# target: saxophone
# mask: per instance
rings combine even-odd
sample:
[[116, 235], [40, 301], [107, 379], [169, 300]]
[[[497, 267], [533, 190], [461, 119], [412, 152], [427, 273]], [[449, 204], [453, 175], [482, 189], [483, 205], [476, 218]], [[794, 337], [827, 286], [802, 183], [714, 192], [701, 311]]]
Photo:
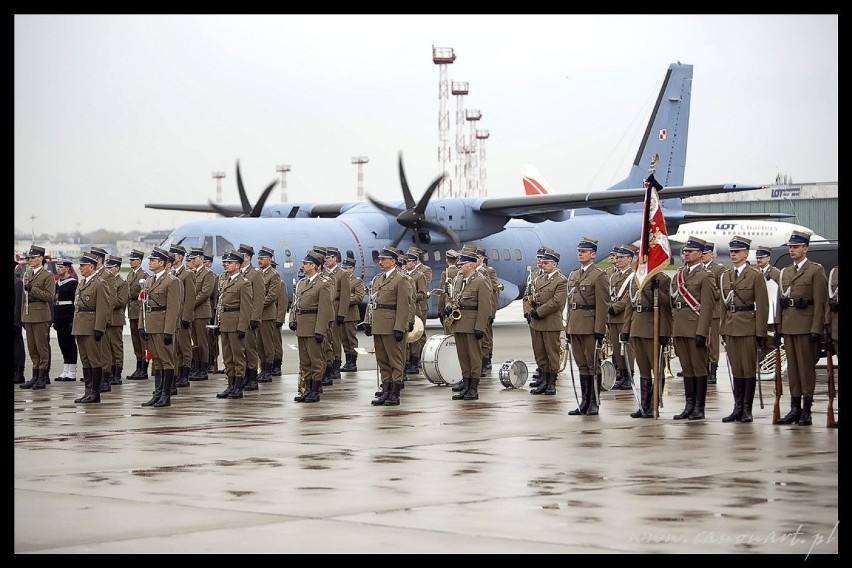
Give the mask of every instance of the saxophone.
[[206, 325], [206, 328], [214, 330], [218, 330], [220, 326], [220, 321], [221, 315], [223, 308], [223, 293], [225, 285], [227, 278], [220, 278], [218, 283], [217, 302], [215, 318], [215, 323]]
[[528, 266], [527, 269], [528, 274], [524, 294], [524, 298], [530, 305], [533, 308], [537, 307], [535, 299], [536, 290], [535, 281], [532, 274], [532, 266]]
[[372, 327], [373, 312], [376, 307], [376, 300], [375, 296], [373, 292], [374, 287], [372, 281], [369, 294], [369, 301], [366, 308], [364, 316], [364, 321], [357, 325], [364, 327]]
[[451, 303], [449, 305], [453, 308], [449, 316], [448, 315], [449, 321], [448, 326], [452, 326], [453, 323], [461, 318], [461, 311], [459, 307], [459, 300], [456, 296], [454, 288], [454, 282], [447, 278], [447, 284], [446, 282], [448, 296]]
[[139, 297], [141, 301], [141, 320], [142, 326], [140, 332], [146, 332], [146, 313], [148, 310], [148, 294], [146, 288], [146, 279], [142, 278], [138, 282], [140, 289]]

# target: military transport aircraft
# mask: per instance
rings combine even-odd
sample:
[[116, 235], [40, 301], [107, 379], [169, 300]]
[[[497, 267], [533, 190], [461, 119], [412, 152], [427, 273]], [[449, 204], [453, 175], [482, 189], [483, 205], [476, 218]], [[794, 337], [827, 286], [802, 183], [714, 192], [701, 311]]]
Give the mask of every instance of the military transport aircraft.
[[[503, 286], [497, 305], [501, 309], [521, 296], [527, 276], [527, 267], [535, 262], [536, 251], [544, 244], [562, 253], [561, 269], [567, 273], [576, 266], [575, 246], [582, 235], [598, 239], [602, 259], [615, 244], [636, 241], [641, 231], [645, 181], [653, 155], [656, 160], [655, 178], [665, 187], [659, 192], [670, 233], [685, 220], [722, 218], [712, 214], [694, 214], [683, 210], [681, 201], [683, 197], [757, 189], [761, 186], [734, 184], [683, 186], [693, 71], [693, 65], [679, 63], [670, 64], [649, 122], [627, 178], [603, 192], [559, 193], [496, 198], [452, 197], [431, 199], [443, 176], [436, 178], [418, 201], [413, 198], [406, 179], [400, 153], [399, 172], [404, 201], [385, 203], [372, 199], [336, 204], [298, 203], [264, 204], [276, 181], [268, 185], [253, 208], [246, 196], [237, 162], [237, 182], [242, 205], [200, 205], [145, 204], [149, 208], [219, 213], [224, 217], [187, 223], [175, 229], [163, 243], [202, 248], [214, 257], [214, 268], [219, 268], [222, 252], [246, 242], [258, 250], [264, 245], [273, 249], [278, 268], [291, 296], [304, 254], [315, 245], [338, 247], [342, 254], [352, 253], [357, 262], [355, 272], [368, 282], [379, 270], [376, 257], [384, 246], [390, 243], [403, 249], [413, 242], [426, 252], [422, 261], [434, 269], [430, 289], [440, 288], [439, 276], [445, 266], [444, 252], [460, 243], [473, 243], [486, 248], [489, 261]], [[436, 298], [432, 299], [429, 317], [436, 317]]]

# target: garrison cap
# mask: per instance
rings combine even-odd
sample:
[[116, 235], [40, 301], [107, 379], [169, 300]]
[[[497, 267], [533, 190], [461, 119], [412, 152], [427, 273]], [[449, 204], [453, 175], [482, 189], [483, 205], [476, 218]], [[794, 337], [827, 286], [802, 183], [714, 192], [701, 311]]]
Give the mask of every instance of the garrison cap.
[[80, 259], [79, 264], [81, 265], [85, 264], [94, 265], [92, 266], [97, 265], [97, 259], [93, 256], [89, 254], [84, 254]]
[[45, 257], [45, 248], [41, 246], [35, 245], [31, 245], [30, 249], [25, 258], [31, 258], [39, 256]]
[[128, 256], [129, 260], [142, 260], [144, 257], [144, 252], [137, 249], [133, 249]]
[[809, 245], [811, 234], [806, 232], [798, 231], [793, 231], [788, 239], [787, 246]]
[[582, 250], [586, 250], [597, 251], [598, 240], [593, 239], [589, 237], [581, 237], [577, 246], [577, 249]]
[[160, 260], [164, 262], [170, 261], [170, 255], [168, 251], [159, 247], [154, 247], [149, 257], [150, 258], [155, 258]]
[[271, 258], [274, 258], [274, 252], [271, 248], [264, 246], [263, 245], [258, 253], [258, 257], [263, 256]]
[[734, 236], [728, 245], [729, 251], [740, 250], [750, 250], [751, 240], [745, 237], [739, 236]]
[[169, 253], [173, 255], [179, 255], [182, 257], [186, 257], [186, 248], [181, 245], [174, 244], [170, 246]]
[[242, 263], [244, 259], [243, 258], [242, 254], [236, 251], [232, 250], [228, 250], [223, 253], [222, 258], [222, 262], [235, 262]]
[[246, 254], [250, 256], [254, 256], [255, 253], [253, 247], [250, 245], [245, 244], [241, 243], [238, 248], [237, 252], [238, 252], [242, 254]]
[[693, 236], [689, 236], [686, 242], [682, 248], [683, 251], [692, 250], [703, 251], [705, 246], [705, 241], [697, 237]]
[[110, 267], [120, 267], [122, 262], [122, 258], [114, 255], [109, 255], [106, 260], [105, 266]]
[[398, 250], [390, 246], [386, 246], [379, 252], [378, 258], [390, 258], [396, 261], [399, 255]]
[[92, 247], [90, 251], [90, 255], [94, 255], [103, 261], [104, 261], [108, 255], [108, 253], [105, 249], [98, 247]]
[[203, 248], [199, 247], [192, 247], [187, 254], [187, 259], [191, 259], [195, 257], [202, 257], [204, 256], [204, 252]]
[[548, 248], [542, 256], [542, 259], [546, 261], [552, 261], [558, 263], [560, 259], [560, 254], [553, 250]]
[[308, 251], [305, 257], [302, 262], [306, 262], [315, 264], [318, 268], [322, 266], [324, 262], [324, 256], [314, 250], [310, 250], [312, 251]]
[[771, 247], [763, 245], [758, 245], [756, 249], [755, 256], [758, 257], [767, 257], [771, 256]]
[[65, 258], [59, 258], [54, 262], [58, 265], [66, 266], [67, 267], [71, 267], [73, 266], [73, 262], [69, 259]]
[[710, 241], [705, 241], [704, 248], [703, 246], [702, 253], [711, 253], [715, 251], [715, 243]]
[[459, 256], [459, 252], [454, 249], [449, 249], [445, 252], [445, 256], [448, 258], [457, 259]]

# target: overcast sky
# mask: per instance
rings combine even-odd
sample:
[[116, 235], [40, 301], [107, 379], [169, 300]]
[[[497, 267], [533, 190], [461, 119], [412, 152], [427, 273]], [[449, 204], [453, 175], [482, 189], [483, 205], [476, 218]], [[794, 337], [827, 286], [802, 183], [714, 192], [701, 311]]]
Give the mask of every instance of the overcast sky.
[[[238, 203], [234, 168], [239, 159], [249, 199], [254, 202], [268, 183], [281, 177], [276, 167], [287, 163], [287, 197], [293, 201], [348, 201], [357, 198], [357, 172], [352, 156], [369, 157], [363, 168], [365, 192], [383, 200], [401, 199], [396, 157], [402, 150], [408, 182], [416, 200], [439, 173], [439, 67], [432, 62], [432, 47], [453, 47], [457, 60], [447, 67], [449, 80], [469, 82], [464, 107], [482, 111], [478, 127], [491, 133], [485, 144], [488, 196], [522, 195], [520, 166], [532, 162], [559, 192], [602, 190], [626, 177], [668, 65], [677, 61], [695, 65], [685, 183], [772, 183], [779, 172], [798, 182], [838, 181], [838, 15], [576, 16], [572, 15], [402, 16], [19, 15], [15, 17], [15, 228], [28, 234], [110, 229], [118, 231], [168, 229], [206, 215], [144, 209], [145, 202], [205, 203], [216, 198], [214, 171], [223, 171], [222, 202]], [[456, 99], [451, 94], [448, 107], [454, 142]], [[282, 200], [279, 184], [268, 202]]]

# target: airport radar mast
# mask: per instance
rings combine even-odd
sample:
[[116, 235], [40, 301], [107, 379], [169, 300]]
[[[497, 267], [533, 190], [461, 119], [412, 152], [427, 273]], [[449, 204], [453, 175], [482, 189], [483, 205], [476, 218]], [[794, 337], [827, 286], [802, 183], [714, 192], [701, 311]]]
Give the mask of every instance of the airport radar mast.
[[[432, 45], [432, 52], [433, 63], [439, 66], [439, 87], [438, 91], [439, 105], [438, 123], [439, 131], [438, 161], [441, 165], [441, 173], [448, 171], [452, 160], [450, 141], [450, 127], [449, 112], [447, 107], [449, 99], [449, 83], [447, 73], [447, 66], [455, 61], [455, 56], [453, 48], [445, 47], [436, 47]], [[453, 194], [451, 178], [445, 178], [438, 188], [437, 193], [439, 197], [445, 197]]]
[[464, 98], [469, 92], [469, 82], [453, 81], [451, 85], [451, 92], [456, 98], [456, 135], [455, 146], [456, 150], [455, 171], [455, 178], [457, 182], [452, 195], [454, 197], [461, 197], [464, 193], [464, 162], [465, 150], [464, 131], [465, 119]]
[[363, 164], [369, 163], [369, 158], [366, 156], [355, 156], [351, 158], [351, 163], [357, 165], [357, 201], [363, 201], [365, 195], [364, 191], [363, 168]]
[[487, 197], [487, 191], [485, 181], [487, 176], [486, 171], [486, 157], [485, 142], [490, 136], [488, 129], [476, 129], [476, 139], [478, 140], [479, 150], [479, 197]]
[[287, 190], [286, 176], [287, 172], [291, 171], [290, 165], [286, 164], [276, 165], [276, 171], [281, 173], [281, 202], [283, 203], [288, 201]]
[[465, 118], [470, 124], [470, 132], [469, 143], [466, 147], [466, 178], [467, 184], [465, 196], [475, 196], [479, 194], [478, 181], [478, 172], [476, 148], [477, 148], [476, 128], [477, 123], [481, 118], [482, 114], [479, 109], [466, 109], [465, 114]]
[[212, 171], [212, 178], [216, 180], [216, 203], [222, 203], [222, 186], [221, 181], [226, 175], [224, 171]]

